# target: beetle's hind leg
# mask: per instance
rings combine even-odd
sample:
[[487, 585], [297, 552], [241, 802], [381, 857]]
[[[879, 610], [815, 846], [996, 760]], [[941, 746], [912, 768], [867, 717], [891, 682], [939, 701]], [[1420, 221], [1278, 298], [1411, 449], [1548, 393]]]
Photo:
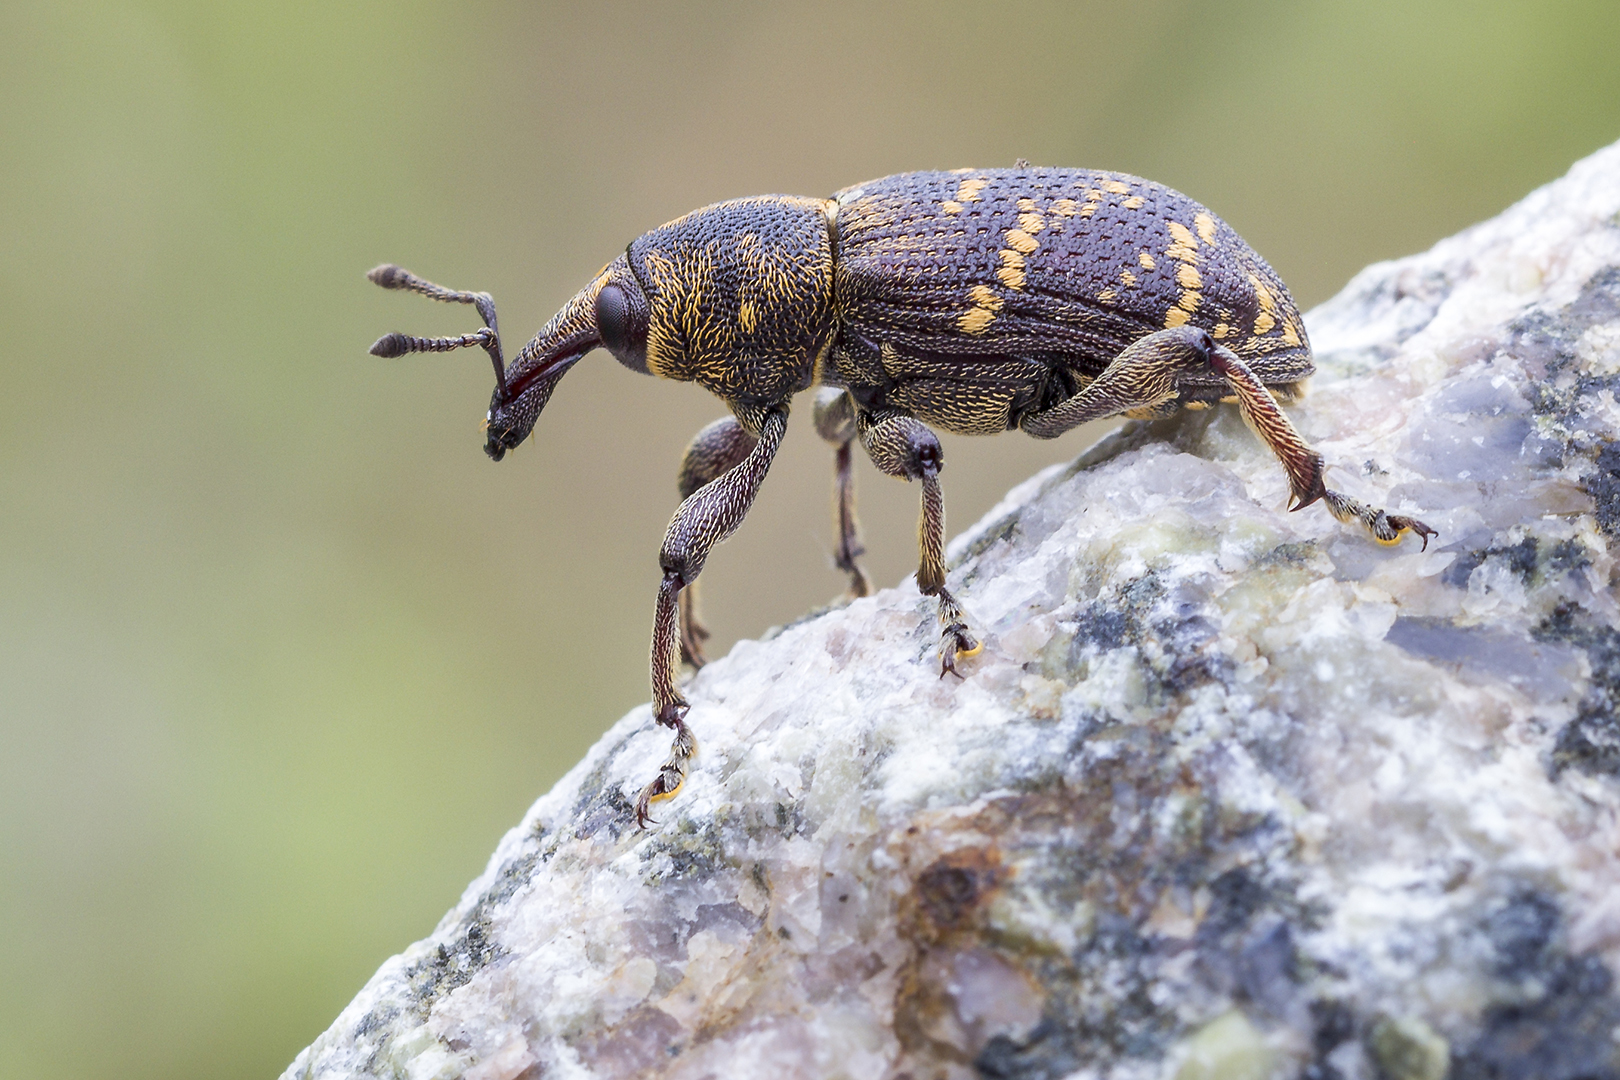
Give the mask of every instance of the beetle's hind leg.
[[822, 438], [836, 447], [835, 457], [834, 517], [840, 540], [834, 556], [835, 565], [850, 577], [849, 595], [855, 599], [872, 593], [872, 582], [858, 560], [865, 554], [855, 513], [854, 481], [852, 467], [852, 443], [856, 437], [855, 406], [848, 393], [839, 387], [823, 387], [817, 391], [814, 407], [814, 426]]
[[1437, 531], [1415, 518], [1393, 515], [1326, 487], [1323, 482], [1323, 458], [1302, 439], [1269, 391], [1252, 371], [1233, 355], [1223, 350], [1212, 353], [1212, 364], [1222, 373], [1235, 391], [1245, 422], [1280, 459], [1289, 477], [1292, 509], [1296, 511], [1320, 499], [1336, 519], [1345, 523], [1359, 521], [1381, 544], [1395, 545], [1407, 531], [1421, 537], [1423, 550]]
[[[706, 484], [741, 463], [758, 443], [757, 437], [747, 432], [734, 417], [728, 416], [709, 424], [694, 437], [684, 453], [677, 480], [677, 488], [682, 501], [688, 499]], [[679, 637], [682, 661], [699, 669], [707, 663], [702, 644], [710, 635], [701, 618], [697, 580], [692, 580], [679, 594]]]
[[983, 644], [970, 633], [964, 611], [946, 587], [946, 574], [943, 557], [944, 509], [938, 474], [943, 466], [942, 450], [935, 434], [917, 419], [900, 413], [870, 414], [863, 412], [857, 415], [856, 424], [861, 441], [873, 463], [886, 474], [923, 483], [919, 527], [919, 567], [916, 578], [920, 592], [939, 599], [939, 618], [942, 625], [939, 652], [942, 674], [956, 674], [956, 659], [978, 655]]
[[[755, 435], [735, 420], [717, 422], [704, 430], [717, 433], [706, 441], [702, 432], [692, 446], [747, 448], [741, 459], [720, 471], [720, 465], [731, 451], [716, 450], [713, 458], [688, 450], [687, 462], [708, 461], [719, 473], [685, 497], [669, 524], [659, 557], [663, 575], [657, 598], [651, 650], [651, 675], [654, 717], [657, 723], [675, 730], [671, 753], [655, 779], [637, 796], [636, 811], [637, 824], [646, 827], [652, 800], [674, 794], [684, 779], [686, 763], [695, 751], [695, 740], [683, 720], [690, 707], [676, 687], [680, 632], [678, 607], [680, 593], [698, 580], [712, 546], [730, 536], [741, 523], [751, 505], [786, 432], [786, 408], [779, 406], [754, 410], [739, 418], [759, 434]], [[736, 432], [724, 435], [726, 423], [736, 424]]]

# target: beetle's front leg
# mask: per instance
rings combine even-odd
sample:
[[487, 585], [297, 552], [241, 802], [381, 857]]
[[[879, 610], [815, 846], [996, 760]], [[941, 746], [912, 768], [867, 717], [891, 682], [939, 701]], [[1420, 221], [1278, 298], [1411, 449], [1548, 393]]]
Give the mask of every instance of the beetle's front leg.
[[[746, 431], [734, 417], [728, 416], [709, 424], [694, 437], [684, 454], [677, 481], [678, 493], [684, 502], [706, 484], [742, 462], [758, 443], [758, 438]], [[698, 598], [698, 581], [692, 580], [679, 594], [679, 638], [682, 661], [700, 669], [707, 662], [701, 644], [710, 636], [701, 619]]]
[[900, 413], [870, 414], [862, 412], [856, 417], [857, 430], [868, 455], [881, 472], [909, 480], [920, 480], [923, 488], [919, 523], [920, 560], [916, 579], [921, 593], [939, 598], [939, 617], [942, 627], [939, 651], [942, 674], [956, 674], [955, 659], [977, 655], [983, 646], [969, 631], [963, 610], [945, 586], [946, 574], [943, 557], [944, 513], [942, 493], [937, 477], [943, 466], [942, 450], [935, 434], [917, 419]]
[[839, 387], [824, 387], [817, 391], [814, 407], [814, 426], [822, 438], [836, 447], [835, 465], [834, 515], [839, 534], [839, 543], [834, 559], [836, 566], [850, 576], [850, 595], [855, 598], [869, 596], [872, 590], [871, 580], [858, 560], [866, 552], [860, 538], [855, 506], [851, 445], [856, 436], [855, 406], [848, 393]]
[[683, 720], [690, 706], [676, 688], [679, 644], [678, 600], [680, 593], [698, 579], [712, 546], [730, 536], [743, 521], [786, 431], [786, 407], [780, 406], [742, 415], [759, 434], [744, 458], [685, 498], [668, 526], [659, 559], [663, 574], [656, 605], [651, 653], [651, 677], [654, 714], [657, 723], [676, 730], [671, 753], [653, 782], [643, 789], [636, 802], [637, 825], [646, 827], [651, 800], [674, 794], [684, 779], [686, 763], [695, 751], [695, 741]]

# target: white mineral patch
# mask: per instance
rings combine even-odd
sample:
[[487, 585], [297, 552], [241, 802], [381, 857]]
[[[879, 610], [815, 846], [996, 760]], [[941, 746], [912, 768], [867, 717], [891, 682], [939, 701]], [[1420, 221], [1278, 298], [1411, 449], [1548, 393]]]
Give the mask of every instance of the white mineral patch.
[[1620, 515], [1620, 145], [1579, 163], [1566, 178], [1421, 256], [1371, 267], [1307, 320], [1322, 372], [1292, 416], [1330, 461], [1329, 483], [1438, 529], [1431, 547], [1384, 548], [1315, 507], [1289, 515], [1284, 472], [1225, 408], [1131, 429], [1024, 484], [952, 546], [952, 584], [987, 643], [958, 680], [937, 677], [933, 608], [909, 583], [738, 646], [687, 686], [699, 749], [689, 781], [648, 833], [634, 828], [629, 805], [669, 749], [645, 707], [623, 718], [512, 832], [433, 935], [388, 962], [285, 1077], [1065, 1077], [1463, 1077], [1620, 1077], [1620, 899], [1620, 620], [1612, 549]]

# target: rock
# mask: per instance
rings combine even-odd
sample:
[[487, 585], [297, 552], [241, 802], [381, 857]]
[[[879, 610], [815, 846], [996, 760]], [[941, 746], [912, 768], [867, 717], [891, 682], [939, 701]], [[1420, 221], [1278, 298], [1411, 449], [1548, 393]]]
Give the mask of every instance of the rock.
[[1322, 371], [1293, 415], [1351, 494], [1426, 520], [1440, 537], [1386, 550], [1316, 507], [1288, 515], [1285, 475], [1229, 408], [1130, 427], [1024, 484], [953, 546], [952, 584], [988, 642], [961, 682], [936, 677], [932, 605], [907, 584], [741, 644], [689, 684], [699, 751], [690, 780], [647, 833], [633, 827], [630, 802], [669, 748], [644, 707], [625, 717], [515, 828], [433, 935], [390, 960], [285, 1077], [1024, 1077], [1591, 1078], [1620, 1076], [1620, 720], [1620, 620], [1612, 546], [1620, 529], [1620, 144], [1491, 220], [1412, 258], [1371, 267], [1307, 320]]

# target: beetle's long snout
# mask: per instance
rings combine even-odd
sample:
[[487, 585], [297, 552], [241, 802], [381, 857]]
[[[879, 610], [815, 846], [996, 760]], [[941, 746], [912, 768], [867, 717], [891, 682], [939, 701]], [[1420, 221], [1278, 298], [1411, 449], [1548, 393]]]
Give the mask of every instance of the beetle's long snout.
[[602, 344], [594, 308], [595, 295], [602, 287], [600, 278], [570, 300], [517, 355], [494, 390], [487, 419], [486, 453], [496, 462], [527, 438], [563, 375], [588, 352]]

